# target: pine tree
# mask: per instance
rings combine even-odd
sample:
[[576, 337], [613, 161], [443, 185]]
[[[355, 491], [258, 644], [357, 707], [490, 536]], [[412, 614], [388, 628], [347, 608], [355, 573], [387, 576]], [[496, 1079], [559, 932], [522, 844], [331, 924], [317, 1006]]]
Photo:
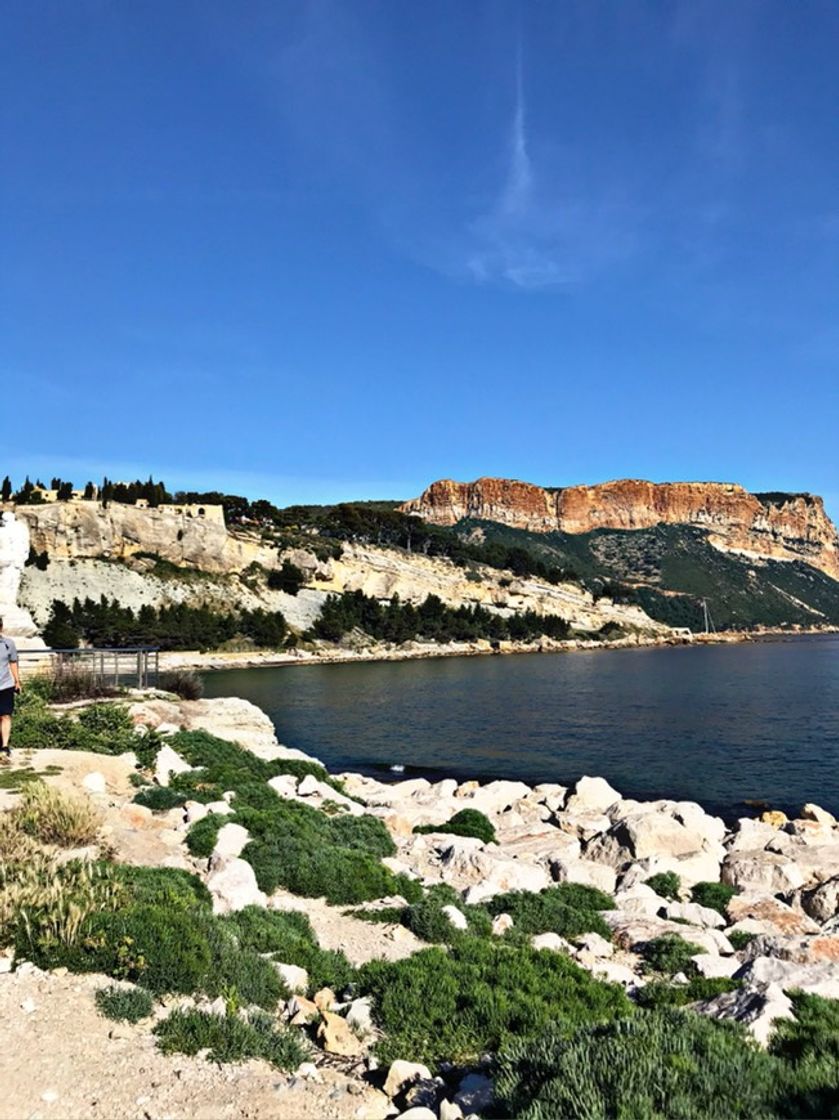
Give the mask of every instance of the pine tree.
[[10, 478], [7, 474], [4, 479], [2, 485], [2, 491], [0, 491], [2, 495], [2, 502], [8, 502], [11, 498], [13, 489]]

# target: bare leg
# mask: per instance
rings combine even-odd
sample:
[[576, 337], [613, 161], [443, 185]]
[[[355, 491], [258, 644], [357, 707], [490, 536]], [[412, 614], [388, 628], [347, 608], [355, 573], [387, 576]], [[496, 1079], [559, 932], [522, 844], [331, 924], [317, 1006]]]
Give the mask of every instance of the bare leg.
[[4, 751], [9, 748], [9, 743], [11, 732], [11, 716], [4, 715], [0, 717], [0, 745]]

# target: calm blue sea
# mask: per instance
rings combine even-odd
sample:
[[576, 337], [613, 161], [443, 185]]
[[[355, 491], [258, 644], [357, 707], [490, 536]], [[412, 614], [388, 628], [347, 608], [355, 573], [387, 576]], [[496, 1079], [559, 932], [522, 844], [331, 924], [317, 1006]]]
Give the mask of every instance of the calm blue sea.
[[569, 783], [584, 773], [604, 776], [625, 795], [644, 799], [664, 796], [695, 800], [728, 816], [742, 813], [744, 801], [757, 798], [789, 811], [812, 799], [839, 815], [839, 638], [830, 636], [739, 645], [439, 659], [420, 661], [217, 671], [204, 676], [206, 696], [238, 695], [253, 701], [272, 716], [280, 741], [319, 756], [330, 769], [382, 773], [395, 764], [429, 776], [502, 777]]

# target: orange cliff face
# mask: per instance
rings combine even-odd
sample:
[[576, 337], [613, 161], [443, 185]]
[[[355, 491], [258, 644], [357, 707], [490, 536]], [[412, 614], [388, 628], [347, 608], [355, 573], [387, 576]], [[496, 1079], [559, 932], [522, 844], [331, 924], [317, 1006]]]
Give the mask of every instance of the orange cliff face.
[[494, 521], [516, 528], [539, 532], [585, 533], [600, 528], [631, 530], [648, 528], [660, 523], [696, 525], [708, 529], [710, 542], [721, 548], [740, 550], [763, 557], [801, 560], [839, 580], [839, 534], [824, 510], [822, 499], [808, 494], [786, 494], [758, 497], [736, 484], [708, 483], [654, 483], [638, 480], [622, 480], [591, 486], [576, 486], [553, 490], [514, 480], [482, 478], [468, 484], [445, 479], [431, 484], [420, 497], [403, 504], [402, 510], [438, 525], [451, 526], [465, 518]]

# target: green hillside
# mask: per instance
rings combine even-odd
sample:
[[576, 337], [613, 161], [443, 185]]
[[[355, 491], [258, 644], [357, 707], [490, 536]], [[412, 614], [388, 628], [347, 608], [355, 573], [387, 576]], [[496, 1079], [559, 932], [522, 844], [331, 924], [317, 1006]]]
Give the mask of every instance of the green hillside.
[[528, 549], [547, 563], [575, 571], [586, 585], [639, 603], [652, 617], [671, 625], [703, 628], [702, 598], [706, 598], [717, 629], [828, 623], [839, 626], [839, 582], [804, 563], [766, 560], [722, 552], [709, 544], [705, 530], [693, 526], [665, 525], [634, 531], [602, 529], [585, 534], [533, 533], [483, 521], [462, 521], [454, 531], [470, 540]]

